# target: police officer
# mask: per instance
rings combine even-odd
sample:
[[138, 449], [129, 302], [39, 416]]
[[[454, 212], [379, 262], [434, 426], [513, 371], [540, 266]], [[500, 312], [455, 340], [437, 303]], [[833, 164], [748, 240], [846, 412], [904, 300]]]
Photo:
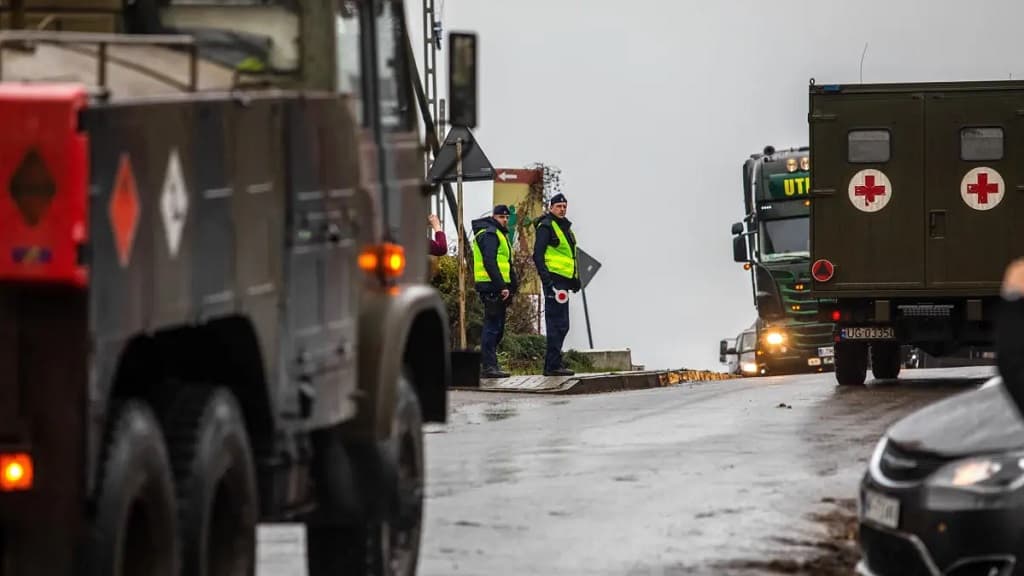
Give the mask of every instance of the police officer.
[[537, 221], [533, 258], [541, 279], [545, 301], [545, 315], [547, 343], [544, 372], [545, 376], [570, 376], [575, 373], [563, 366], [561, 349], [569, 329], [568, 291], [578, 292], [581, 286], [578, 273], [577, 260], [576, 238], [571, 229], [572, 223], [566, 218], [567, 202], [565, 195], [558, 193], [550, 199], [548, 213]]
[[507, 378], [509, 374], [499, 369], [497, 358], [497, 348], [504, 335], [507, 308], [518, 288], [518, 280], [512, 266], [512, 248], [509, 241], [507, 228], [510, 212], [506, 205], [498, 205], [493, 208], [491, 216], [474, 220], [472, 226], [474, 236], [472, 244], [475, 286], [484, 308], [484, 322], [481, 340], [481, 377], [486, 378]]

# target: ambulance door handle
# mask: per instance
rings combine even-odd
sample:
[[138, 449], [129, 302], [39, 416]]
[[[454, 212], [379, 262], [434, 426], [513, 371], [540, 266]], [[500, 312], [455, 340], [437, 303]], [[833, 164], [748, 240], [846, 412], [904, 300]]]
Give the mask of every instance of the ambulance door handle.
[[946, 219], [946, 210], [933, 210], [929, 212], [929, 236], [936, 239], [945, 237]]

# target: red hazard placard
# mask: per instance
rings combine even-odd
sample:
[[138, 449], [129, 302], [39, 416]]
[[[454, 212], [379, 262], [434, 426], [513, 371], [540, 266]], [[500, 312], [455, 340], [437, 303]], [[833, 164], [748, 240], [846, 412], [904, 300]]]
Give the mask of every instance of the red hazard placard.
[[815, 261], [811, 269], [812, 275], [817, 282], [828, 282], [834, 277], [834, 265], [828, 260], [820, 259]]
[[128, 154], [122, 153], [120, 157], [114, 188], [111, 195], [108, 207], [108, 213], [114, 235], [115, 245], [122, 268], [128, 266], [130, 259], [140, 214], [140, 204], [136, 184]]

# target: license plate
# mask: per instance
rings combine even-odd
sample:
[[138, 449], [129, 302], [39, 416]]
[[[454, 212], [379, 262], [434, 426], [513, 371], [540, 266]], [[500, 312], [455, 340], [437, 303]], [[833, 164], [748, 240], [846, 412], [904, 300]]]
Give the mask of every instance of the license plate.
[[822, 360], [819, 358], [808, 358], [807, 362], [809, 366], [819, 366], [822, 364]]
[[845, 340], [890, 340], [895, 339], [894, 327], [851, 327], [841, 329], [841, 338]]
[[894, 529], [898, 528], [899, 522], [900, 503], [899, 500], [873, 492], [869, 490], [865, 490], [864, 494], [863, 513], [865, 518], [887, 527]]
[[827, 347], [818, 347], [818, 355], [821, 357], [834, 357], [834, 346], [829, 346]]

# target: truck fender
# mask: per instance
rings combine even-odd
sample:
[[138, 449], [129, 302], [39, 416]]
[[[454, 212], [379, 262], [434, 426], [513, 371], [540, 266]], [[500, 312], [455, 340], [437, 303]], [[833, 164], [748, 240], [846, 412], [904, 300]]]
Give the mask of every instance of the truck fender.
[[446, 308], [438, 292], [429, 285], [397, 286], [387, 291], [364, 292], [360, 307], [358, 349], [358, 387], [356, 395], [357, 416], [343, 427], [347, 438], [354, 440], [379, 441], [388, 438], [397, 396], [398, 376], [405, 369], [416, 391], [425, 422], [445, 422], [447, 414], [447, 392], [451, 379], [450, 340]]

